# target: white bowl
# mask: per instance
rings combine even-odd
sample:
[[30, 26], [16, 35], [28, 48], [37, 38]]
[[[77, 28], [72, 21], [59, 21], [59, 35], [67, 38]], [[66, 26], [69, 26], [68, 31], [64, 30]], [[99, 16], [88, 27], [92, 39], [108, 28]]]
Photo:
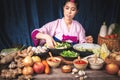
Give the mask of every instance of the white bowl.
[[[82, 60], [79, 64], [75, 62], [79, 62], [81, 60], [75, 59], [73, 62], [74, 66], [78, 69], [82, 70], [86, 69], [87, 65], [88, 65], [88, 61], [84, 59], [80, 59]], [[83, 64], [83, 62], [84, 62], [84, 63]]]
[[53, 58], [50, 57], [46, 59], [49, 66], [55, 68], [59, 66], [61, 62], [61, 59], [58, 57], [54, 57], [55, 61], [51, 59]]
[[97, 58], [96, 64], [95, 62], [95, 58], [93, 57], [89, 57], [88, 60], [89, 65], [91, 69], [97, 70], [102, 68], [104, 64], [104, 60], [100, 58]]

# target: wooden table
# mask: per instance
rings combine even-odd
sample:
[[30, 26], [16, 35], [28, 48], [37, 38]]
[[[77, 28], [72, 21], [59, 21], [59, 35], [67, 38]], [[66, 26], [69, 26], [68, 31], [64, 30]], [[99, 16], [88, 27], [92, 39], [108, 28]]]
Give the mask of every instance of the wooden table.
[[[63, 73], [60, 68], [61, 67], [57, 68], [52, 68], [51, 70], [51, 74], [47, 75], [48, 74], [39, 74], [32, 76], [36, 79], [34, 80], [80, 80], [80, 79], [75, 77], [75, 74], [69, 73]], [[120, 76], [119, 78], [117, 75], [111, 75], [107, 74], [105, 70], [104, 69], [100, 70], [92, 70], [88, 68], [85, 70], [87, 76], [89, 76], [85, 79], [83, 80], [120, 80]], [[62, 60], [66, 62], [66, 61], [62, 59]]]
[[[35, 80], [80, 80], [80, 79], [75, 77], [75, 74], [67, 73], [62, 73], [60, 68], [54, 68], [53, 70], [52, 68], [52, 73], [48, 75], [46, 74], [38, 74], [34, 76]], [[88, 69], [84, 71], [87, 73], [85, 74], [89, 77], [84, 80], [120, 80], [120, 77], [116, 76], [118, 75], [110, 75], [105, 72], [105, 70], [92, 70]]]

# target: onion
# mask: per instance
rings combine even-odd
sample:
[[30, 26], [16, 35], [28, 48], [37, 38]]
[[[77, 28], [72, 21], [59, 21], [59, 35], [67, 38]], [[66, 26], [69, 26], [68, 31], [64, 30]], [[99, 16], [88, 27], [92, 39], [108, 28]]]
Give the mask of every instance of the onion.
[[116, 61], [120, 61], [120, 55], [117, 55], [115, 58]]
[[120, 77], [120, 69], [118, 72], [118, 76]]
[[23, 65], [26, 66], [32, 66], [33, 64], [33, 62], [32, 57], [28, 56], [26, 56], [23, 60]]
[[25, 75], [32, 75], [34, 72], [32, 67], [28, 66], [26, 67], [24, 67], [22, 73]]
[[114, 74], [118, 73], [119, 69], [119, 66], [118, 65], [114, 63], [109, 63], [111, 64], [107, 64], [105, 68], [108, 74]]

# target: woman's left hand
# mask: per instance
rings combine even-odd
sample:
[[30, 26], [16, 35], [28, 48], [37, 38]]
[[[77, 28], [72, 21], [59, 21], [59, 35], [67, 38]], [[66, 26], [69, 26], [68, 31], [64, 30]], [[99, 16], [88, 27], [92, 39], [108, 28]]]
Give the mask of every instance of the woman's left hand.
[[89, 43], [93, 43], [93, 37], [91, 35], [86, 37], [86, 42]]

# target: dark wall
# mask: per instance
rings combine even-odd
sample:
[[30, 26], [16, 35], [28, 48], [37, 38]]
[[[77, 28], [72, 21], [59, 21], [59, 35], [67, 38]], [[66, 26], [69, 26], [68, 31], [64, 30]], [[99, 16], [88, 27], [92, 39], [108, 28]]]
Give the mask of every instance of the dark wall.
[[[33, 45], [33, 43], [30, 36], [31, 32], [33, 29], [41, 27], [41, 26], [50, 21], [54, 20], [58, 18], [62, 18], [62, 4], [64, 0], [24, 0], [0, 0], [0, 50], [4, 48], [6, 48], [10, 47], [15, 44], [29, 45]], [[79, 21], [82, 24], [86, 31], [86, 35], [92, 35], [95, 43], [97, 42], [97, 38], [99, 31], [101, 24], [102, 26], [103, 21], [107, 21], [106, 22], [108, 26], [112, 23], [120, 23], [120, 0], [79, 0], [80, 2], [80, 10], [78, 14], [76, 15], [75, 19]]]

